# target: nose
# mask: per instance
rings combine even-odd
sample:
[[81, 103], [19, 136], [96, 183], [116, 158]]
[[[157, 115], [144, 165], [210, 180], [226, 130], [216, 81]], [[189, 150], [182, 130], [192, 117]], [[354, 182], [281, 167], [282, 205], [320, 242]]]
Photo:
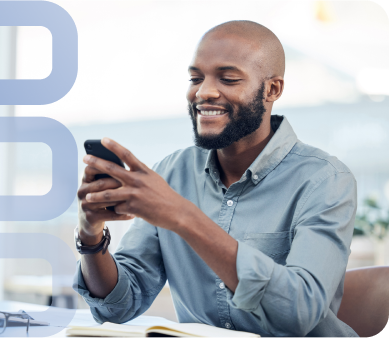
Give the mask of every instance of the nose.
[[196, 98], [205, 101], [212, 99], [216, 99], [220, 97], [220, 94], [213, 81], [204, 79], [200, 87], [196, 93]]

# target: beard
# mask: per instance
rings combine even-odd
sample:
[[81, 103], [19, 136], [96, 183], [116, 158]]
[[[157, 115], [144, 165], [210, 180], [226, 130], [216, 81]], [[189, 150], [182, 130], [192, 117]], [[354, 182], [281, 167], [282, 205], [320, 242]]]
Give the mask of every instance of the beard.
[[264, 96], [264, 84], [263, 82], [253, 100], [247, 104], [239, 106], [235, 115], [234, 110], [231, 104], [222, 105], [226, 109], [230, 120], [221, 133], [212, 135], [203, 136], [198, 133], [197, 124], [197, 106], [199, 103], [188, 104], [188, 108], [189, 114], [192, 120], [194, 135], [194, 141], [196, 146], [209, 150], [214, 149], [222, 149], [227, 147], [245, 137], [251, 134], [259, 128], [262, 122], [263, 115], [266, 111], [266, 110], [263, 104]]

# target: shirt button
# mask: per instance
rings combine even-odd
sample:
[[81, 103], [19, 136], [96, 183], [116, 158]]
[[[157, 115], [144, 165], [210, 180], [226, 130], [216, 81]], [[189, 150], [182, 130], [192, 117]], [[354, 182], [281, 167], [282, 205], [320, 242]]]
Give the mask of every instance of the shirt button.
[[252, 177], [256, 180], [259, 178], [257, 177], [259, 176], [255, 175]]
[[228, 206], [232, 206], [233, 205], [233, 201], [232, 200], [228, 200], [227, 203]]
[[227, 322], [225, 324], [225, 328], [230, 329], [231, 328], [231, 324]]
[[222, 281], [219, 285], [220, 290], [221, 289], [224, 289], [225, 287], [224, 283]]

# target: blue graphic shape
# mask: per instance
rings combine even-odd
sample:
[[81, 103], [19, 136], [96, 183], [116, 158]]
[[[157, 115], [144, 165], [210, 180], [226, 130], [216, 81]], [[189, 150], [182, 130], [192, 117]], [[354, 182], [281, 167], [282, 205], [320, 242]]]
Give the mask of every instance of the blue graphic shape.
[[40, 105], [52, 103], [57, 101], [66, 95], [72, 87], [76, 79], [78, 70], [78, 37], [76, 25], [70, 15], [61, 7], [53, 3], [45, 1], [0, 1], [0, 26], [42, 26], [47, 28], [52, 34], [52, 72], [47, 78], [43, 79], [11, 80], [0, 80], [0, 105]]
[[62, 124], [56, 120], [44, 117], [0, 117], [0, 142], [42, 142], [46, 144], [51, 148], [52, 154], [52, 188], [47, 194], [39, 196], [0, 196], [0, 221], [43, 221], [52, 219], [59, 216], [68, 209], [75, 198], [78, 186], [77, 146], [74, 138], [70, 131]]
[[[62, 288], [67, 287], [71, 288], [73, 285], [64, 285], [70, 278], [64, 278], [75, 274], [76, 268], [76, 258], [72, 251], [66, 243], [59, 238], [53, 235], [40, 233], [0, 233], [0, 259], [7, 258], [15, 258], [19, 259], [28, 258], [43, 259], [49, 262], [52, 268], [52, 288], [53, 292]], [[62, 309], [53, 307], [49, 307], [47, 310], [39, 312], [26, 311], [34, 320], [49, 322], [50, 326], [39, 327], [31, 326], [29, 330], [28, 337], [44, 337], [53, 335], [63, 330], [71, 321], [76, 313], [76, 309]], [[2, 336], [10, 337], [12, 336], [19, 337], [26, 336], [26, 331], [25, 327], [13, 328], [6, 329]]]

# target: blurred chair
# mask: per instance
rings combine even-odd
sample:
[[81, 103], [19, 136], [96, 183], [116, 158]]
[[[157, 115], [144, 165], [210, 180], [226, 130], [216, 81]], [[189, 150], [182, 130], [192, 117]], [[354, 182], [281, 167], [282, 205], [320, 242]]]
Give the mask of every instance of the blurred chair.
[[389, 314], [389, 266], [379, 266], [375, 267], [370, 267], [347, 270], [344, 285], [344, 294], [338, 314], [338, 318], [350, 326], [360, 337], [371, 337], [381, 332], [388, 322]]

